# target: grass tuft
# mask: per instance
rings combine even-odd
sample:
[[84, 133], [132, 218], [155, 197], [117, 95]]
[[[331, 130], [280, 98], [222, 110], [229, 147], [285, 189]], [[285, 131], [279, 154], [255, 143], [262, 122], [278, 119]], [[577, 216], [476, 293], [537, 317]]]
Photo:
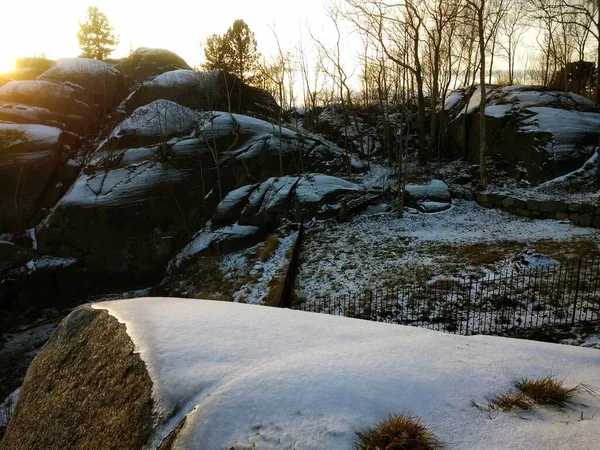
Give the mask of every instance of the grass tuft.
[[580, 389], [580, 385], [569, 388], [565, 386], [563, 381], [550, 376], [538, 379], [531, 379], [525, 378], [515, 384], [516, 387], [519, 392], [530, 399], [537, 404], [558, 406], [562, 407], [571, 401], [573, 397]]
[[551, 376], [547, 376], [542, 378], [534, 379], [524, 378], [514, 384], [518, 392], [512, 393], [500, 394], [488, 402], [491, 409], [500, 409], [503, 411], [509, 411], [514, 409], [529, 410], [535, 405], [541, 405], [552, 406], [563, 408], [572, 401], [576, 393], [583, 393], [600, 398], [600, 391], [583, 383], [573, 387], [566, 387], [563, 381]]
[[404, 414], [392, 415], [386, 420], [376, 425], [376, 427], [367, 429], [356, 433], [357, 439], [355, 445], [357, 450], [434, 450], [443, 448], [441, 442], [435, 437], [431, 431], [421, 424], [420, 419]]
[[498, 408], [504, 412], [514, 410], [514, 409], [529, 410], [533, 407], [533, 401], [528, 397], [521, 393], [508, 393], [506, 394], [501, 394], [496, 397], [491, 401], [489, 406], [493, 409]]
[[259, 258], [262, 262], [266, 262], [272, 255], [275, 250], [279, 247], [280, 242], [277, 236], [269, 235], [267, 239], [264, 247], [261, 247], [258, 253]]

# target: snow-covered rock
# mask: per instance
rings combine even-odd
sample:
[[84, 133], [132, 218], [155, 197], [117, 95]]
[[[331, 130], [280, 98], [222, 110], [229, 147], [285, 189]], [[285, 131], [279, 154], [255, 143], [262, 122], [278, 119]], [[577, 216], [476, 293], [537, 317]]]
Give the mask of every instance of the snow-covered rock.
[[119, 124], [111, 133], [106, 144], [109, 149], [123, 149], [166, 142], [173, 137], [181, 138], [191, 134], [203, 116], [195, 111], [168, 100], [157, 100], [149, 104], [138, 108], [126, 119]]
[[[212, 216], [222, 198], [235, 189], [267, 180], [280, 174], [299, 173], [301, 157], [304, 170], [338, 172], [343, 166], [342, 151], [283, 128], [280, 139], [278, 127], [255, 118], [221, 112], [199, 113], [166, 100], [160, 100], [150, 105], [143, 107], [115, 128], [107, 142], [101, 145], [70, 190], [37, 228], [41, 254], [68, 258], [73, 257], [96, 270], [131, 274], [132, 278], [159, 274], [167, 263]], [[269, 202], [263, 203], [262, 196], [255, 212], [237, 215], [235, 219], [222, 220], [222, 224], [230, 225], [241, 219], [241, 224], [259, 226], [275, 213], [278, 218], [288, 215], [277, 201], [277, 189], [271, 191]], [[219, 212], [234, 217], [224, 204]], [[232, 199], [233, 206], [240, 202]]]
[[75, 84], [84, 88], [84, 101], [104, 115], [112, 111], [113, 107], [126, 95], [125, 82], [121, 73], [109, 63], [92, 59], [82, 58], [67, 58], [57, 60], [56, 64], [38, 77], [38, 79], [62, 84], [67, 83]]
[[445, 211], [452, 206], [452, 201], [450, 192], [447, 185], [442, 180], [433, 180], [425, 185], [420, 185], [410, 184], [406, 185], [405, 190], [406, 201], [408, 205], [417, 208], [423, 212], [430, 213]]
[[[175, 448], [216, 450], [234, 448], [344, 450], [352, 447], [357, 431], [373, 425], [398, 411], [417, 417], [448, 447], [464, 450], [523, 448], [534, 450], [593, 449], [600, 438], [599, 399], [583, 392], [575, 395], [576, 407], [564, 409], [538, 408], [516, 414], [489, 410], [486, 406], [490, 396], [510, 391], [519, 379], [554, 376], [569, 385], [599, 386], [598, 350], [487, 336], [457, 336], [421, 329], [297, 311], [231, 303], [165, 298], [144, 298], [94, 304], [95, 314], [87, 307], [74, 311], [40, 354], [22, 387], [18, 408], [2, 448], [20, 449], [14, 443], [44, 436], [49, 448], [65, 445], [59, 436], [68, 436], [70, 445], [100, 447], [89, 443], [127, 442], [130, 449], [157, 448], [168, 433]], [[98, 426], [85, 433], [61, 433], [67, 425], [59, 412], [65, 409], [80, 423]], [[126, 367], [130, 367], [131, 379], [122, 383]], [[149, 398], [157, 416], [148, 414]], [[122, 432], [124, 441], [114, 440]], [[118, 411], [117, 417], [105, 411]]]
[[[529, 182], [539, 184], [578, 169], [591, 156], [600, 138], [600, 112], [592, 101], [576, 94], [557, 91], [542, 91], [533, 87], [521, 86], [497, 87], [489, 86], [485, 111], [489, 157], [496, 156], [506, 164], [508, 172], [518, 178], [524, 175]], [[445, 111], [449, 124], [447, 136], [442, 141], [448, 156], [461, 157], [476, 162], [479, 157], [479, 112], [480, 90], [476, 88], [470, 97], [465, 93], [452, 93], [448, 99]]]
[[28, 80], [26, 81], [11, 81], [0, 87], [0, 101], [2, 101], [42, 107], [63, 114], [70, 114], [79, 115], [84, 117], [93, 116], [91, 107], [83, 101], [84, 91], [79, 85], [56, 83], [50, 81], [38, 80]]
[[42, 196], [53, 176], [54, 171], [62, 160], [65, 142], [62, 131], [58, 128], [41, 125], [28, 125], [5, 123], [0, 123], [0, 231], [12, 231], [25, 229], [35, 214]]
[[160, 74], [152, 80], [144, 83], [130, 95], [122, 104], [119, 109], [125, 113], [130, 113], [137, 108], [158, 99], [166, 99], [191, 108], [206, 110], [227, 110], [231, 107], [232, 112], [244, 114], [248, 112], [258, 113], [264, 116], [277, 117], [279, 107], [271, 95], [263, 90], [244, 84], [235, 76], [221, 71], [198, 72], [187, 69], [178, 69]]
[[137, 49], [130, 55], [119, 62], [116, 67], [124, 74], [131, 78], [134, 83], [139, 83], [152, 78], [165, 72], [182, 69], [191, 70], [190, 66], [179, 56], [170, 50], [142, 47]]

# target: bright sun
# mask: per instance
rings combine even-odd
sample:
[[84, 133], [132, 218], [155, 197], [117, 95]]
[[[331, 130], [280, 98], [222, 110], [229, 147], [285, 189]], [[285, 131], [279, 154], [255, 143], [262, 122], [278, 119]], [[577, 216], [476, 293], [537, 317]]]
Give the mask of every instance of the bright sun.
[[9, 57], [5, 58], [4, 57], [0, 57], [0, 73], [3, 73], [13, 71], [15, 68], [15, 61], [14, 59]]

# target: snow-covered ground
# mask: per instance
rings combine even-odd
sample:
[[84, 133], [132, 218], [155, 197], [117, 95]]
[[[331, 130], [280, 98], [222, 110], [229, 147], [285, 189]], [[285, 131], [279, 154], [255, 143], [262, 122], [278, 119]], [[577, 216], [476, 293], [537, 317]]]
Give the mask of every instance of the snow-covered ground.
[[472, 406], [486, 404], [489, 397], [511, 390], [515, 382], [525, 377], [555, 376], [570, 386], [581, 384], [600, 386], [599, 355], [597, 350], [497, 337], [462, 337], [413, 328], [324, 315], [230, 303], [164, 298], [142, 298], [97, 304], [94, 308], [105, 309], [126, 325], [138, 352], [147, 365], [154, 384], [154, 395], [161, 420], [152, 449], [187, 415], [187, 420], [176, 441], [175, 448], [198, 449], [351, 449], [356, 431], [375, 424], [392, 413], [406, 413], [419, 417], [449, 449], [471, 450], [518, 449], [554, 449], [591, 450], [600, 443], [600, 399], [583, 393], [577, 395], [572, 405], [562, 410], [538, 407], [529, 412], [505, 413]]
[[244, 278], [245, 275], [249, 275], [249, 280], [233, 293], [233, 300], [237, 302], [241, 301], [246, 303], [255, 304], [262, 304], [266, 298], [269, 290], [269, 283], [274, 277], [281, 276], [288, 263], [287, 255], [294, 243], [297, 237], [297, 232], [293, 233], [280, 239], [278, 247], [266, 261], [254, 258], [250, 259], [247, 255], [252, 254], [256, 255], [260, 246], [257, 246], [245, 251], [233, 253], [225, 256], [221, 262], [220, 266], [225, 278], [235, 279]]
[[418, 268], [428, 267], [435, 273], [443, 270], [436, 261], [436, 257], [449, 255], [437, 255], [432, 247], [441, 245], [455, 247], [477, 244], [491, 246], [506, 243], [523, 243], [523, 250], [531, 243], [542, 240], [567, 241], [578, 239], [589, 239], [600, 242], [600, 231], [589, 228], [577, 227], [567, 221], [543, 220], [534, 220], [517, 217], [501, 210], [486, 209], [473, 202], [454, 199], [451, 210], [435, 214], [421, 214], [414, 211], [407, 213], [400, 219], [392, 213], [369, 217], [359, 216], [345, 223], [327, 222], [313, 222], [307, 226], [302, 250], [297, 292], [308, 299], [320, 295], [361, 292], [365, 289], [392, 285], [397, 286], [403, 283], [402, 274], [407, 270], [414, 271]]

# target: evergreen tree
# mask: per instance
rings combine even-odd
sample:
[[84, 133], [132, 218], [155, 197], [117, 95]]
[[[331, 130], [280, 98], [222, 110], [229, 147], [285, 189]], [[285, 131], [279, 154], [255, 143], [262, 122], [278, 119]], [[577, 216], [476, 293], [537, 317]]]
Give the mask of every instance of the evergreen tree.
[[204, 68], [208, 70], [220, 69], [235, 75], [243, 82], [248, 83], [253, 83], [259, 70], [259, 59], [260, 55], [257, 49], [257, 42], [254, 34], [243, 20], [236, 20], [223, 36], [213, 35], [208, 38], [204, 49], [206, 61]]
[[80, 29], [77, 34], [79, 45], [82, 50], [82, 57], [104, 60], [111, 54], [115, 46], [119, 43], [105, 14], [98, 10], [97, 6], [88, 6], [87, 15], [85, 22], [79, 22]]

